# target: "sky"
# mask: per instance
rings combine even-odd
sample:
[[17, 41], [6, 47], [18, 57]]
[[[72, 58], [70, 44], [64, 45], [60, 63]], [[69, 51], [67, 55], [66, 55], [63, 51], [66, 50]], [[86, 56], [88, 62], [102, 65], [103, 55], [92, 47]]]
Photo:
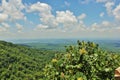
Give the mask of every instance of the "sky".
[[120, 0], [0, 0], [0, 39], [24, 39], [53, 38], [101, 38], [99, 39], [103, 38], [110, 39], [108, 38], [115, 39], [120, 38], [119, 36], [120, 32]]

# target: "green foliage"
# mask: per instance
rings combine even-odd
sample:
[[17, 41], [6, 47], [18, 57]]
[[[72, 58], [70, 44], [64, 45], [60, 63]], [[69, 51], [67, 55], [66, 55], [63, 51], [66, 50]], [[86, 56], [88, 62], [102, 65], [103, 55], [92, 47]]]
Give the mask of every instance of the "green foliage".
[[78, 44], [74, 46], [66, 46], [66, 50], [65, 54], [64, 52], [57, 54], [59, 52], [45, 50], [41, 50], [30, 48], [23, 46], [18, 45], [3, 41], [0, 41], [0, 80], [114, 80], [114, 69], [120, 66], [120, 54], [110, 52], [102, 50], [99, 47], [99, 45], [92, 42], [79, 41], [77, 42]]
[[92, 42], [78, 41], [76, 46], [70, 46], [66, 47], [66, 53], [57, 54], [56, 53], [55, 58], [52, 59], [50, 63], [45, 66], [44, 71], [44, 76], [46, 80], [78, 80], [114, 80], [114, 72], [115, 68], [119, 67], [120, 65], [120, 54], [110, 52], [102, 50], [99, 47], [99, 45]]
[[45, 65], [46, 63], [50, 61], [50, 60], [54, 55], [54, 53], [50, 51], [41, 50], [33, 49], [23, 46], [21, 46], [7, 42], [3, 41], [0, 41], [0, 80], [38, 80], [43, 77], [42, 74], [42, 69]]

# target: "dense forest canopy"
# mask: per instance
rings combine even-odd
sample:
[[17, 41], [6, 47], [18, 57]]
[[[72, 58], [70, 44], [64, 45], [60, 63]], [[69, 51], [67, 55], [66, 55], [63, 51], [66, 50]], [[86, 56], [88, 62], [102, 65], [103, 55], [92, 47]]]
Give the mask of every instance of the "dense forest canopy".
[[42, 69], [45, 65], [47, 61], [48, 62], [54, 55], [54, 53], [50, 51], [44, 50], [45, 51], [34, 49], [32, 49], [27, 47], [14, 44], [10, 43], [11, 42], [0, 41], [0, 79], [3, 80], [34, 80], [32, 79], [37, 80], [41, 78], [41, 75]]
[[107, 51], [100, 49], [98, 44], [96, 44], [93, 42], [78, 41], [77, 44], [78, 45], [70, 46], [66, 46], [66, 52], [60, 52], [45, 50], [40, 50], [31, 48], [24, 46], [11, 43], [10, 42], [0, 41], [0, 79], [3, 80], [46, 80], [114, 80], [114, 69], [120, 66], [120, 54]]

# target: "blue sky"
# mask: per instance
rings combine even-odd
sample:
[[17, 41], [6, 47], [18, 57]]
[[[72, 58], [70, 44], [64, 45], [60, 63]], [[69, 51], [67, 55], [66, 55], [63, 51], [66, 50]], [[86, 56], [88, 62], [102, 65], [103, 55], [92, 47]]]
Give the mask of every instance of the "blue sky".
[[120, 22], [119, 24], [120, 18], [120, 0], [1, 0], [0, 3], [0, 38], [3, 39], [12, 39], [10, 38], [18, 39], [31, 38], [29, 39], [38, 38], [113, 38], [119, 38], [118, 35], [119, 33], [120, 35]]

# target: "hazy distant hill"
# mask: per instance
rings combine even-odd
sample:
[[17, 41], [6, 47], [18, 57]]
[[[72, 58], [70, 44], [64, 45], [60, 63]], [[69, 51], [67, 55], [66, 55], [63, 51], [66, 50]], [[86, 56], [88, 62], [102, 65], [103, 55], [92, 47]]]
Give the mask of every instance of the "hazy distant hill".
[[[26, 46], [38, 49], [44, 49], [42, 50], [48, 49], [48, 50], [65, 51], [65, 50], [64, 46], [69, 45], [75, 45], [77, 40], [79, 40], [79, 39], [21, 39], [19, 40], [10, 40], [13, 42], [17, 44], [21, 44]], [[108, 50], [114, 52], [120, 52], [120, 40], [118, 39], [119, 40], [104, 39], [81, 39], [80, 40], [91, 41], [99, 44], [102, 49]]]

